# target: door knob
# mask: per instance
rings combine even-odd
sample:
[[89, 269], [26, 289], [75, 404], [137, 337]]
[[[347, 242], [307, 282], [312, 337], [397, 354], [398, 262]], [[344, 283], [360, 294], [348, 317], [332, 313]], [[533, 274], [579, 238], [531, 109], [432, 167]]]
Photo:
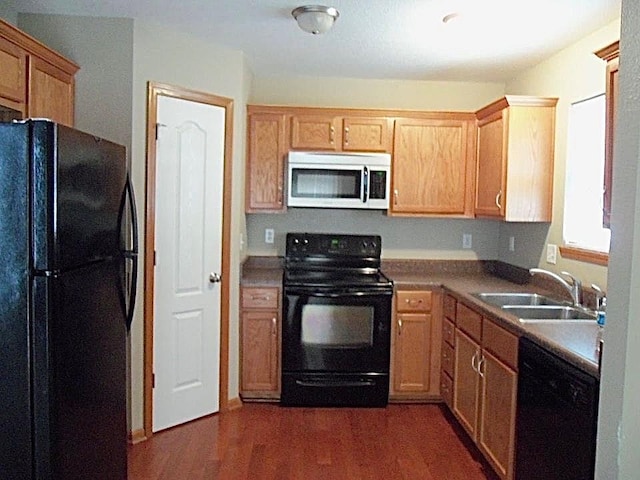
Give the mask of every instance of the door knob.
[[217, 283], [221, 282], [222, 277], [220, 274], [216, 273], [211, 273], [209, 277], [210, 284], [211, 283]]

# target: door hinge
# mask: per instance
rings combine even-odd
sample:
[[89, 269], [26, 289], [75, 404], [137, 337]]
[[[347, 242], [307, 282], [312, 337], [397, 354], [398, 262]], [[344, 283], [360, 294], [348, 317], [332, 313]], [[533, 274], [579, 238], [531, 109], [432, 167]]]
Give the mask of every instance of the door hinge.
[[152, 388], [155, 388], [156, 385], [155, 380], [155, 373], [152, 373]]
[[157, 260], [157, 253], [154, 249], [153, 256], [153, 264], [155, 267], [157, 263], [156, 258]]
[[159, 132], [159, 128], [161, 127], [165, 127], [168, 125], [160, 123], [156, 123], [155, 126], [155, 138], [156, 142], [158, 140]]

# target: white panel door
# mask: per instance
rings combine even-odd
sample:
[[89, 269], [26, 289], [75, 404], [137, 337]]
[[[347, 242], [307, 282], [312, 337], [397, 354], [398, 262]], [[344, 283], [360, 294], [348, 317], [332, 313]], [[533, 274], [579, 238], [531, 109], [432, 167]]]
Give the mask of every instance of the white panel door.
[[154, 326], [154, 361], [155, 387], [153, 393], [153, 432], [219, 411], [220, 291], [221, 253], [225, 108], [159, 95], [157, 111], [158, 127], [156, 166], [155, 244], [156, 248]]

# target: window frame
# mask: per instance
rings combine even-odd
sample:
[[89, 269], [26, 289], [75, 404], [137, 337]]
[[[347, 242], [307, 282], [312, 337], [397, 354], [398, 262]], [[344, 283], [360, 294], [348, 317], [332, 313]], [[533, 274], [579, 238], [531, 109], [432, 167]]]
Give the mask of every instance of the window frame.
[[[615, 124], [615, 116], [617, 109], [619, 58], [619, 40], [593, 53], [607, 62], [606, 67], [605, 109], [606, 113], [605, 126], [605, 155], [603, 197], [603, 227], [610, 228], [612, 188], [613, 155]], [[560, 247], [561, 257], [604, 266], [608, 266], [609, 253], [593, 250], [580, 248], [565, 244]]]

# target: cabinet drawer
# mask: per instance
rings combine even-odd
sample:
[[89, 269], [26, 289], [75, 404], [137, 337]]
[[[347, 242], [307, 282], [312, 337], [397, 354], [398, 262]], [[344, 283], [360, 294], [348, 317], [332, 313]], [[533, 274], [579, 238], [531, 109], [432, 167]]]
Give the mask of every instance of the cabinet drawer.
[[427, 312], [431, 310], [432, 300], [432, 291], [397, 291], [397, 310], [400, 312]]
[[441, 353], [442, 358], [441, 360], [442, 364], [442, 370], [446, 372], [449, 376], [453, 377], [454, 371], [454, 365], [455, 361], [454, 354], [454, 348], [446, 343], [442, 343], [442, 355]]
[[266, 308], [273, 309], [278, 309], [279, 289], [275, 288], [242, 288], [242, 309], [264, 309]]
[[453, 323], [445, 318], [443, 321], [443, 340], [447, 343], [453, 347], [455, 340], [455, 327]]
[[487, 350], [511, 367], [516, 370], [518, 365], [518, 337], [511, 333], [500, 327], [490, 320], [484, 319], [483, 324], [483, 348]]
[[441, 377], [440, 388], [440, 392], [443, 399], [446, 405], [451, 409], [453, 405], [453, 381], [446, 373], [442, 372]]
[[456, 325], [465, 332], [477, 342], [480, 343], [482, 330], [482, 316], [476, 312], [462, 304], [458, 302], [456, 309]]
[[444, 299], [444, 303], [443, 308], [444, 316], [450, 320], [455, 324], [456, 316], [456, 304], [457, 302], [454, 297], [450, 296], [451, 295], [446, 295]]

